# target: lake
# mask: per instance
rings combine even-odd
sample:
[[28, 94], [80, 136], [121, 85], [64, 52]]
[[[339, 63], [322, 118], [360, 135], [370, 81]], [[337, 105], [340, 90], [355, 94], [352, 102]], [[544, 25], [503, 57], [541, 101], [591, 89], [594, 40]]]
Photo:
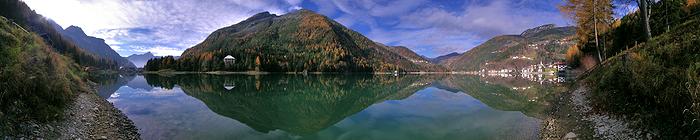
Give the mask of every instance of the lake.
[[539, 76], [519, 76], [515, 78], [506, 76], [434, 75], [232, 75], [216, 75], [193, 74], [168, 76], [150, 75], [112, 76], [99, 81], [99, 95], [111, 102], [134, 122], [143, 139], [350, 139], [516, 139], [537, 139], [542, 119], [549, 104], [545, 101], [549, 96], [566, 90], [558, 79]]

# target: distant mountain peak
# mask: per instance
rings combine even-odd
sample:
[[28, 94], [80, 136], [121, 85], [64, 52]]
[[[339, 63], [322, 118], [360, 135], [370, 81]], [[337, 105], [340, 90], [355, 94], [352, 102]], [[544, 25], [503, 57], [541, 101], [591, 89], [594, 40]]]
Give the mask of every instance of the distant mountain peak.
[[531, 36], [538, 33], [542, 31], [548, 30], [556, 28], [556, 25], [554, 24], [546, 24], [537, 27], [525, 30], [520, 36], [527, 37]]
[[141, 67], [142, 68], [146, 64], [148, 60], [154, 58], [158, 58], [151, 52], [147, 52], [143, 54], [133, 54], [125, 58], [127, 59], [131, 62], [137, 67]]
[[134, 64], [129, 61], [125, 59], [114, 50], [107, 44], [106, 44], [104, 39], [90, 36], [86, 35], [82, 28], [77, 26], [71, 25], [64, 30], [61, 34], [71, 39], [73, 43], [84, 50], [88, 52], [96, 55], [102, 57], [116, 61], [120, 66], [127, 67], [134, 67]]
[[85, 32], [82, 30], [83, 29], [77, 26], [72, 25], [68, 27], [63, 31], [73, 34], [80, 35], [82, 35], [87, 36]]
[[127, 57], [155, 57], [155, 55], [151, 52], [150, 51], [142, 54], [133, 54]]
[[453, 52], [451, 53], [450, 53], [446, 55], [443, 56], [453, 56], [458, 55], [461, 53]]
[[462, 54], [455, 52], [450, 53], [445, 55], [443, 55], [433, 58], [429, 58], [429, 60], [433, 63], [439, 64], [440, 63], [448, 59], [450, 59], [461, 55]]

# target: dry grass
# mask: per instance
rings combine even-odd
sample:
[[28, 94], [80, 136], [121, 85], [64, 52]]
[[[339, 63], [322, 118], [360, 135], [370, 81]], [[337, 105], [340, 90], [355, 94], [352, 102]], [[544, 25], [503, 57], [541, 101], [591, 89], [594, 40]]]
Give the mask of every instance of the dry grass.
[[27, 120], [32, 120], [45, 121], [55, 119], [59, 117], [65, 105], [75, 93], [85, 89], [85, 85], [82, 81], [78, 69], [74, 63], [68, 58], [53, 52], [51, 48], [45, 44], [41, 38], [34, 34], [27, 32], [6, 19], [0, 17], [0, 57], [0, 85], [0, 117], [0, 131], [3, 132], [11, 133], [15, 130], [13, 125]]

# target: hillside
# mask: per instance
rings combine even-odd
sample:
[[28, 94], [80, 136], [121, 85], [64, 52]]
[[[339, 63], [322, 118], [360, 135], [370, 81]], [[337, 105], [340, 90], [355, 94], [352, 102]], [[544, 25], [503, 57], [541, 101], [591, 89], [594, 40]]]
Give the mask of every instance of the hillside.
[[574, 43], [572, 40], [575, 33], [575, 27], [559, 27], [549, 24], [524, 31], [521, 35], [504, 35], [495, 37], [476, 47], [458, 56], [453, 57], [438, 61], [440, 65], [455, 71], [473, 71], [485, 69], [490, 70], [510, 69], [515, 70], [542, 62], [547, 63], [558, 61], [563, 61], [566, 49]]
[[403, 46], [396, 46], [392, 47], [388, 47], [392, 49], [392, 51], [398, 54], [408, 60], [422, 67], [428, 68], [435, 71], [442, 71], [446, 70], [443, 67], [430, 62], [431, 61], [422, 56]]
[[[327, 17], [320, 15], [308, 10], [299, 10], [280, 16], [265, 12], [257, 14], [237, 24], [217, 30], [208, 36], [204, 41], [193, 47], [186, 50], [176, 62], [169, 60], [155, 60], [154, 63], [159, 65], [147, 65], [146, 70], [173, 69], [181, 71], [248, 71], [255, 70], [273, 72], [301, 71], [318, 72], [387, 72], [396, 70], [401, 71], [431, 71], [429, 67], [416, 64], [396, 53], [389, 47], [377, 43]], [[223, 57], [230, 55], [236, 58], [235, 63], [224, 66]]]
[[18, 0], [2, 0], [0, 3], [0, 15], [15, 23], [25, 29], [40, 36], [45, 42], [57, 52], [70, 58], [75, 62], [83, 66], [104, 69], [117, 69], [118, 67], [115, 61], [110, 60], [88, 52], [79, 47], [71, 40], [60, 33], [64, 29], [58, 29], [55, 23], [32, 10], [24, 3]]
[[591, 91], [590, 98], [600, 109], [617, 114], [623, 114], [642, 121], [637, 127], [648, 128], [656, 128], [661, 131], [656, 133], [663, 138], [670, 139], [690, 139], [697, 138], [700, 124], [695, 123], [700, 117], [700, 99], [698, 95], [700, 91], [700, 46], [700, 35], [700, 17], [695, 16], [688, 19], [671, 28], [668, 32], [659, 35], [646, 42], [640, 44], [606, 60], [590, 71], [588, 75], [583, 75], [581, 82], [589, 85]]
[[444, 55], [439, 56], [434, 58], [431, 58], [429, 59], [431, 63], [438, 64], [442, 63], [443, 61], [451, 59], [457, 56], [458, 56], [462, 55], [459, 53], [454, 52]]
[[143, 68], [150, 59], [156, 58], [158, 58], [151, 53], [152, 52], [146, 52], [148, 53], [140, 54], [133, 54], [125, 58], [133, 63], [136, 67]]
[[117, 62], [120, 67], [135, 67], [135, 65], [126, 59], [122, 57], [114, 50], [110, 46], [106, 44], [104, 39], [94, 37], [86, 35], [86, 34], [80, 27], [74, 26], [70, 26], [62, 31], [62, 35], [69, 37], [76, 45], [86, 51], [101, 57], [104, 58], [110, 59]]
[[22, 130], [17, 130], [15, 124], [30, 120], [38, 120], [42, 121], [56, 119], [56, 114], [61, 114], [66, 104], [76, 92], [86, 90], [86, 86], [80, 78], [80, 71], [76, 64], [66, 57], [60, 55], [52, 51], [52, 49], [42, 41], [42, 38], [18, 26], [4, 17], [0, 16], [0, 57], [0, 90], [0, 123], [0, 135], [5, 136]]

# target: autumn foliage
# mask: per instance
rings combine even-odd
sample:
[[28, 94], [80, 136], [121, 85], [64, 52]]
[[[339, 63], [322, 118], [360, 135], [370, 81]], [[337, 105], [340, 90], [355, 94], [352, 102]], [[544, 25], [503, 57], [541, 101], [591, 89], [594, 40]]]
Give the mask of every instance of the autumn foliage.
[[567, 64], [573, 67], [577, 67], [580, 63], [580, 60], [582, 56], [582, 54], [578, 46], [576, 45], [569, 47], [566, 52], [566, 58]]
[[[416, 71], [429, 70], [429, 68], [415, 64], [404, 57], [392, 51], [389, 47], [380, 45], [326, 17], [307, 10], [299, 10], [282, 16], [278, 16], [267, 13], [257, 14], [235, 25], [220, 29], [214, 32], [203, 42], [185, 51], [180, 59], [175, 60], [174, 64], [164, 64], [168, 58], [162, 58], [154, 59], [145, 66], [148, 71], [157, 71], [165, 68], [180, 71], [256, 71], [279, 72], [387, 72], [396, 70], [401, 71]], [[223, 58], [229, 55], [236, 57], [236, 63], [227, 65], [223, 63]]]

